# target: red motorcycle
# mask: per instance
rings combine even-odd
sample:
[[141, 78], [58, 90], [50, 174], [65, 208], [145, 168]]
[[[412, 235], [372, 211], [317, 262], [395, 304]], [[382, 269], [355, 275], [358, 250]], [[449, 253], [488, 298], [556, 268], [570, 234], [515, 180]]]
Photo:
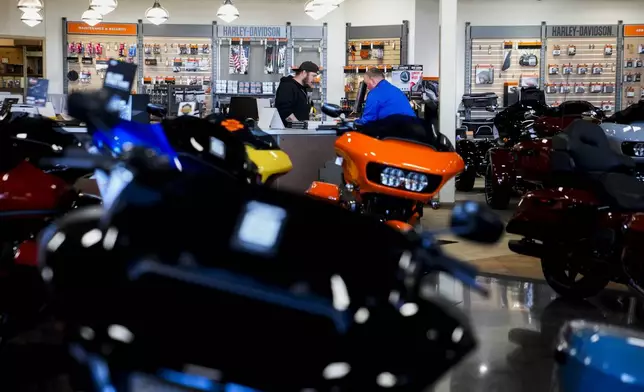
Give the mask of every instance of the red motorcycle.
[[[41, 306], [44, 293], [40, 275], [36, 267], [37, 262], [35, 236], [54, 218], [78, 206], [101, 203], [97, 197], [83, 194], [75, 190], [73, 186], [77, 179], [91, 172], [87, 170], [72, 169], [64, 167], [50, 167], [39, 164], [42, 158], [52, 158], [60, 155], [65, 148], [79, 145], [79, 141], [74, 135], [58, 129], [58, 125], [53, 121], [43, 118], [35, 118], [15, 113], [10, 113], [0, 121], [0, 310], [3, 326], [7, 321], [8, 316], [15, 319], [23, 319], [25, 315], [30, 315]], [[0, 340], [7, 335], [0, 329]]]
[[540, 258], [544, 276], [549, 285], [559, 294], [566, 297], [585, 298], [596, 295], [611, 281], [629, 285], [644, 295], [643, 285], [644, 271], [641, 257], [644, 253], [644, 215], [635, 213], [644, 210], [644, 184], [632, 173], [636, 166], [632, 159], [613, 150], [603, 129], [595, 123], [579, 120], [552, 139], [553, 150], [550, 158], [552, 169], [552, 188], [528, 192], [521, 200], [517, 210], [507, 226], [508, 233], [522, 235], [523, 239], [509, 242], [510, 250], [521, 254]]
[[513, 195], [540, 188], [548, 179], [550, 175], [550, 168], [549, 159], [551, 147], [550, 139], [564, 129], [575, 120], [580, 119], [584, 113], [592, 111], [603, 117], [602, 112], [586, 101], [568, 101], [557, 107], [544, 109], [539, 117], [535, 110], [525, 111], [523, 120], [519, 123], [515, 120], [515, 125], [508, 134], [500, 134], [500, 139], [505, 146], [490, 149], [488, 153], [488, 166], [485, 173], [485, 189], [486, 201], [493, 209], [506, 209]]

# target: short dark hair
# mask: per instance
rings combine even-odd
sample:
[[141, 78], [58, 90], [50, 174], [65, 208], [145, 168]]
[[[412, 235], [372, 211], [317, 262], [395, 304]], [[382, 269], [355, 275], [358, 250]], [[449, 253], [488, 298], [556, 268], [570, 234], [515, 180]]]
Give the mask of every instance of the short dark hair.
[[381, 69], [377, 68], [370, 68], [364, 73], [371, 78], [383, 78], [385, 77], [384, 73]]

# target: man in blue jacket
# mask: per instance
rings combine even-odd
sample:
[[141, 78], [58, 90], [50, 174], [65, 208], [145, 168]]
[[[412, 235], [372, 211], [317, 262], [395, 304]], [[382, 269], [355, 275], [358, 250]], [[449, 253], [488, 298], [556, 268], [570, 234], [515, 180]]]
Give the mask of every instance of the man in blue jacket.
[[405, 94], [386, 80], [383, 72], [376, 68], [371, 68], [365, 73], [364, 80], [369, 90], [362, 117], [354, 122], [357, 124], [362, 125], [394, 115], [401, 115], [416, 118], [416, 115], [411, 106]]

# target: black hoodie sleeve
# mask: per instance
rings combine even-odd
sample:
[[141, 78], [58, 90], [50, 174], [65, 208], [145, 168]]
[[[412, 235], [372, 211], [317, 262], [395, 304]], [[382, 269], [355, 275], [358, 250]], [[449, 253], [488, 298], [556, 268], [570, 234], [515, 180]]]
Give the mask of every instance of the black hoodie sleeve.
[[277, 90], [274, 104], [283, 122], [285, 122], [287, 117], [296, 112], [296, 100], [298, 92], [296, 87], [293, 83], [287, 82], [281, 82]]

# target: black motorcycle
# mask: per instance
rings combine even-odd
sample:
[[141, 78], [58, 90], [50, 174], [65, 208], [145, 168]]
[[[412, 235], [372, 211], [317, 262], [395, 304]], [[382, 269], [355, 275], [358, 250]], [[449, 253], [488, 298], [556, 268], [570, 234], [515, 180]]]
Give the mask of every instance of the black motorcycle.
[[[226, 175], [183, 173], [150, 150], [133, 148], [110, 164], [127, 168], [133, 177], [107, 210], [87, 208], [54, 223], [42, 236], [40, 252], [42, 275], [52, 289], [56, 318], [65, 323], [70, 351], [80, 367], [72, 374], [76, 389], [91, 390], [137, 391], [142, 389], [205, 390], [230, 390], [243, 387], [258, 391], [302, 390], [310, 387], [319, 391], [377, 390], [422, 391], [474, 349], [475, 339], [466, 317], [451, 305], [435, 297], [425, 297], [425, 273], [442, 270], [476, 289], [475, 269], [442, 253], [438, 241], [430, 234], [403, 233], [366, 216], [300, 195], [228, 180]], [[488, 243], [497, 241], [503, 229], [502, 223], [482, 206], [472, 202], [455, 206], [451, 227], [464, 238]], [[370, 246], [348, 246], [338, 238]], [[107, 156], [98, 163], [107, 169]]]
[[487, 157], [487, 151], [498, 144], [492, 139], [482, 139], [476, 140], [462, 139], [456, 142], [456, 152], [461, 156], [465, 163], [465, 169], [455, 178], [455, 184], [456, 190], [464, 192], [472, 191], [477, 177], [484, 176], [488, 164]]

